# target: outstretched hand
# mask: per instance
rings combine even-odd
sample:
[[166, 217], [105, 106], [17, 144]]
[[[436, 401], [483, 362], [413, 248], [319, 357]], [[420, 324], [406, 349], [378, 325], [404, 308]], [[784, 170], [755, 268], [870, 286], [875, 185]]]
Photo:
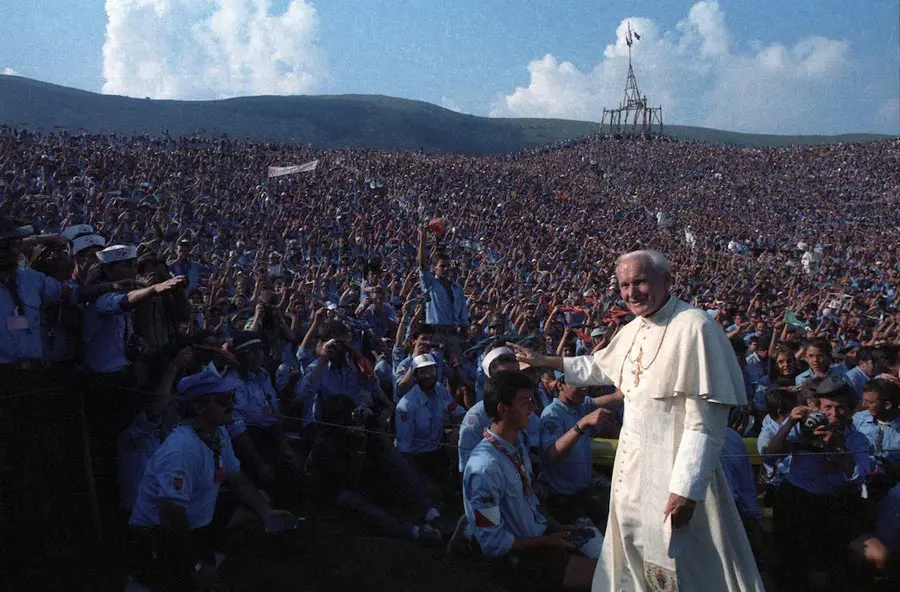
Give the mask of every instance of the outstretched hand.
[[525, 363], [533, 367], [544, 367], [546, 364], [546, 357], [522, 346], [514, 343], [509, 343], [506, 345], [514, 351], [517, 360], [521, 363]]

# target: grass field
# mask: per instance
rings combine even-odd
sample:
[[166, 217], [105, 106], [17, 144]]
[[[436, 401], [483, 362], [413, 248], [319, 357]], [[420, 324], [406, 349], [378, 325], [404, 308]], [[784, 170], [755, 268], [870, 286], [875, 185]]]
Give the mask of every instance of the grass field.
[[[237, 590], [264, 590], [268, 592], [361, 592], [366, 591], [427, 592], [489, 592], [503, 589], [493, 576], [491, 564], [482, 558], [463, 560], [446, 558], [443, 550], [425, 548], [410, 542], [384, 537], [366, 531], [359, 524], [328, 511], [309, 512], [300, 532], [269, 536], [262, 545], [246, 553], [230, 555], [220, 569], [236, 586]], [[15, 582], [3, 581], [0, 590], [31, 591], [81, 590], [122, 592], [127, 574], [126, 562], [127, 550], [124, 546], [113, 551], [85, 540], [57, 539], [50, 544], [55, 550], [24, 565]], [[450, 529], [456, 517], [446, 514], [442, 518]]]

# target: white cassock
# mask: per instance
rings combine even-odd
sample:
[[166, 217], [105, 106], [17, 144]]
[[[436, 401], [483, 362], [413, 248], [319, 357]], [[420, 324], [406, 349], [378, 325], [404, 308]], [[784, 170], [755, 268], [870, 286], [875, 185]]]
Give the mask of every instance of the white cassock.
[[[670, 296], [668, 302], [650, 318], [639, 317], [622, 328], [607, 347], [593, 355], [564, 359], [564, 370], [569, 386], [615, 384], [625, 394], [625, 413], [614, 466], [609, 516], [602, 553], [593, 579], [593, 592], [669, 591], [696, 592], [764, 591], [763, 585], [744, 528], [720, 466], [720, 454], [724, 443], [730, 406], [747, 404], [743, 378], [730, 344], [722, 329], [702, 311]], [[664, 511], [670, 492], [698, 502], [688, 525], [672, 532], [669, 521], [664, 521]]]

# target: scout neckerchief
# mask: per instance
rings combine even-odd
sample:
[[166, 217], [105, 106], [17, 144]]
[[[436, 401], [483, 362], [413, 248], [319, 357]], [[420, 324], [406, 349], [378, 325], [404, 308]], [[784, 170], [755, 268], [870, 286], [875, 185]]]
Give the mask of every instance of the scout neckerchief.
[[214, 442], [204, 435], [200, 427], [193, 423], [189, 423], [200, 440], [213, 452], [214, 458], [214, 483], [219, 484], [223, 483], [226, 475], [222, 455], [224, 444], [220, 434], [216, 431], [215, 440]]
[[530, 481], [528, 477], [523, 456], [519, 447], [516, 447], [516, 454], [511, 453], [486, 427], [483, 432], [483, 436], [493, 446], [504, 454], [516, 468], [522, 481], [523, 491], [527, 497], [531, 497], [532, 491]]

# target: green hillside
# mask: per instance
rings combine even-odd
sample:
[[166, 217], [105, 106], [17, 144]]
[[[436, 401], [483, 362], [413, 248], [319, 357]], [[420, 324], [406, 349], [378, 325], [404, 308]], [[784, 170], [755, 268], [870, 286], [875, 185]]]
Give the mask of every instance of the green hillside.
[[[75, 133], [80, 130], [158, 135], [167, 130], [174, 135], [190, 134], [200, 130], [209, 135], [226, 134], [230, 137], [301, 142], [324, 148], [349, 147], [399, 151], [422, 149], [428, 152], [448, 152], [468, 154], [503, 153], [584, 136], [598, 131], [598, 123], [550, 119], [485, 118], [457, 113], [425, 102], [374, 95], [298, 96], [262, 96], [209, 101], [176, 101], [139, 99], [93, 93], [50, 84], [20, 77], [0, 75], [0, 122], [47, 131], [63, 128]], [[665, 133], [684, 139], [745, 146], [780, 146], [794, 144], [814, 144], [884, 138], [871, 133], [842, 136], [788, 136], [754, 135], [682, 126], [668, 126]]]

